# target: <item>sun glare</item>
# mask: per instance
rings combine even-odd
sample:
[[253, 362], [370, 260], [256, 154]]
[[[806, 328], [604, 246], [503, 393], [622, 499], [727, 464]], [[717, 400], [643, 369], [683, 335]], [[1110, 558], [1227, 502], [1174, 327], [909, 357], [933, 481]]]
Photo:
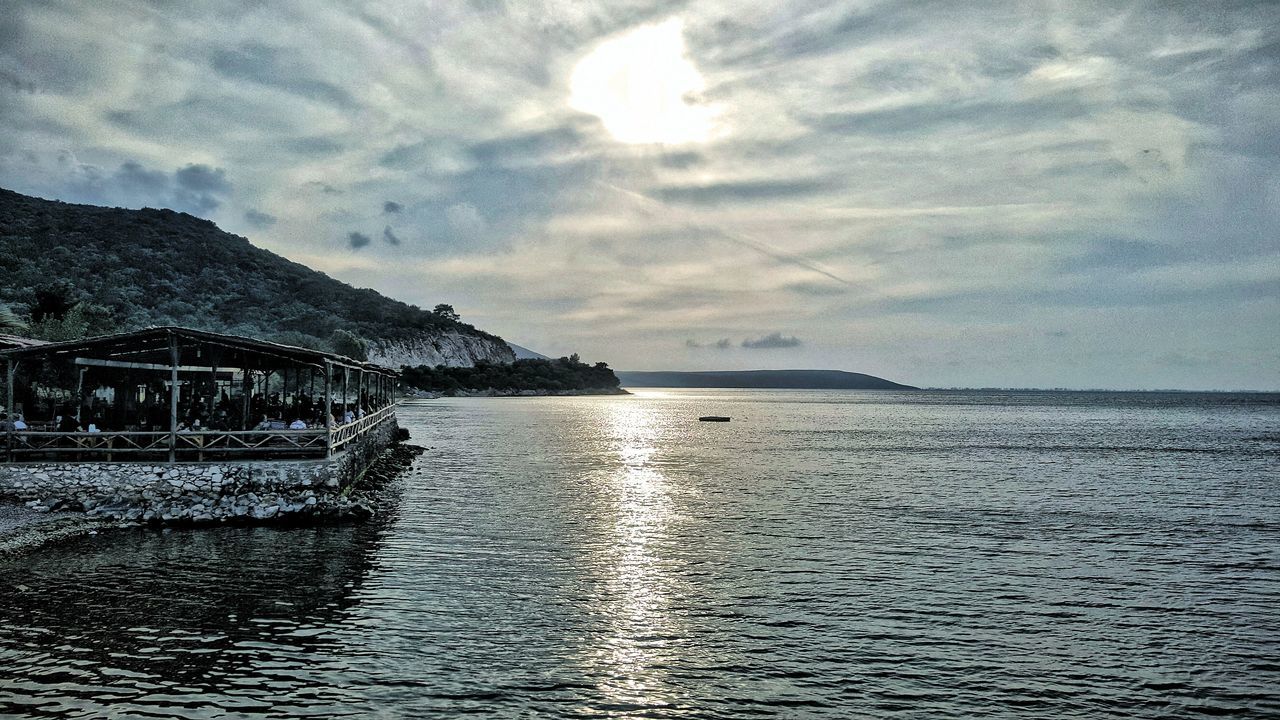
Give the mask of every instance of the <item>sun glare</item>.
[[569, 104], [574, 109], [599, 117], [613, 137], [621, 142], [634, 144], [651, 143], [673, 144], [705, 142], [712, 136], [718, 113], [715, 107], [698, 102], [698, 96], [706, 87], [700, 72], [688, 57], [683, 35], [683, 21], [677, 17], [658, 24], [641, 26], [602, 43], [579, 61], [571, 74]]

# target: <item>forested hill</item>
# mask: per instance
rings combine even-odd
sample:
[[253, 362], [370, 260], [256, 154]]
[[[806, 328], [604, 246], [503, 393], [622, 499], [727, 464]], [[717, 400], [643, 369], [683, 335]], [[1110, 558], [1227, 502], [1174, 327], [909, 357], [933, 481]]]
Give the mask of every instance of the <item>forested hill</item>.
[[346, 331], [369, 341], [370, 359], [401, 364], [472, 365], [475, 361], [510, 362], [515, 356], [502, 340], [444, 314], [425, 311], [366, 289], [358, 289], [250, 244], [247, 239], [221, 231], [211, 222], [171, 210], [106, 208], [39, 199], [0, 189], [0, 305], [6, 304], [19, 315], [32, 310], [39, 294], [53, 288], [72, 293], [71, 301], [101, 306], [114, 329], [125, 330], [154, 325], [180, 325], [314, 347], [329, 346], [336, 331]]
[[858, 373], [830, 370], [756, 370], [750, 371], [669, 372], [617, 371], [623, 387], [721, 388], [802, 389], [839, 389], [914, 390], [918, 388], [893, 382], [879, 377]]

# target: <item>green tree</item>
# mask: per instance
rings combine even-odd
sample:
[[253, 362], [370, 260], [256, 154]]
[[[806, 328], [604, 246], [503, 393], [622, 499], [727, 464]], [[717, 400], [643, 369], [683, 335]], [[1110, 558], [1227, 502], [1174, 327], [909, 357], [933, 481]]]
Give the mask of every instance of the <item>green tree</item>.
[[6, 305], [0, 305], [0, 333], [13, 334], [21, 333], [27, 330], [27, 324]]
[[112, 314], [109, 308], [79, 301], [59, 315], [48, 313], [44, 314], [42, 319], [31, 323], [27, 332], [30, 337], [51, 342], [62, 342], [111, 333], [117, 328]]
[[364, 361], [368, 360], [368, 345], [367, 341], [351, 332], [340, 328], [333, 331], [329, 339], [329, 344], [333, 352], [357, 360]]
[[448, 320], [455, 322], [460, 322], [460, 317], [451, 304], [440, 303], [436, 305], [432, 311], [433, 314]]

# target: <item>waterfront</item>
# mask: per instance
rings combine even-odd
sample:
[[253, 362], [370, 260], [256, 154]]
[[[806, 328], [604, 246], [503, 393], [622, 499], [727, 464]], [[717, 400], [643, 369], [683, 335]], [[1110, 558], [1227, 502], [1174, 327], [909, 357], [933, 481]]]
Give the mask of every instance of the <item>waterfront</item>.
[[[1265, 717], [1280, 712], [1280, 398], [1254, 395], [937, 392], [909, 393], [684, 390], [623, 397], [448, 399], [404, 403], [400, 421], [427, 451], [384, 498], [384, 513], [367, 525], [317, 528], [228, 528], [109, 534], [81, 539], [1, 563], [0, 712], [46, 716], [416, 716], [488, 710], [504, 715], [698, 717], [1195, 717], [1207, 714]], [[698, 424], [697, 415], [732, 415], [730, 424]]]

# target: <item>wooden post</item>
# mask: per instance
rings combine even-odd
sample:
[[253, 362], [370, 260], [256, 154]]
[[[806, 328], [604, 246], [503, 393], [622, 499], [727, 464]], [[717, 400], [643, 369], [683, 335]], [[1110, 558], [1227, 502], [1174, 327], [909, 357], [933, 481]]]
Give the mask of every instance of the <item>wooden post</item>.
[[248, 430], [250, 407], [250, 400], [252, 388], [252, 384], [251, 371], [247, 368], [242, 368], [242, 430]]
[[326, 359], [325, 366], [324, 388], [325, 398], [324, 414], [326, 433], [326, 457], [331, 457], [333, 450], [333, 434], [332, 393], [332, 363]]
[[178, 377], [179, 355], [176, 337], [171, 332], [169, 336], [171, 369], [170, 414], [169, 463], [176, 463], [177, 431], [179, 396], [179, 381]]
[[345, 365], [343, 371], [342, 400], [342, 404], [343, 420], [345, 420], [345, 414], [347, 406], [348, 398], [349, 370]]
[[76, 406], [74, 416], [78, 424], [82, 424], [81, 409], [83, 402], [83, 389], [84, 379], [87, 368], [83, 367], [79, 369], [75, 397]]
[[7, 391], [6, 400], [6, 410], [8, 417], [7, 434], [7, 459], [10, 464], [13, 460], [15, 410], [14, 393], [16, 362], [9, 358], [6, 362]]
[[217, 377], [218, 367], [216, 363], [211, 367], [211, 394], [207, 406], [207, 415], [212, 419], [218, 398], [218, 384]]
[[357, 393], [356, 397], [357, 411], [357, 417], [360, 413], [359, 410], [363, 408], [364, 404], [365, 386], [365, 373], [363, 369], [359, 369], [358, 372]]

